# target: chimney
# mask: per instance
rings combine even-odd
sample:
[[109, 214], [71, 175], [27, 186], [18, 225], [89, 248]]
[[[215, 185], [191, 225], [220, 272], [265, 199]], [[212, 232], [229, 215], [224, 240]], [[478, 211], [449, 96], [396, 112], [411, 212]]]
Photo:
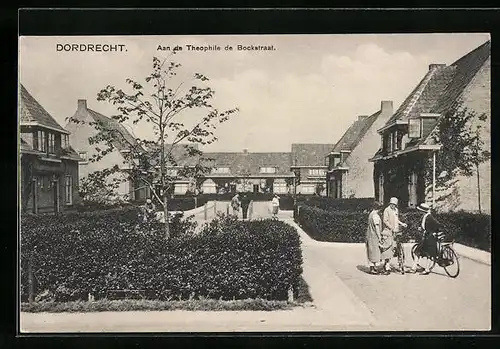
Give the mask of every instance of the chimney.
[[393, 101], [387, 100], [383, 101], [381, 101], [381, 112], [383, 113], [387, 113], [392, 115], [393, 113]]
[[359, 115], [358, 117], [358, 121], [361, 121], [367, 118], [369, 116], [367, 115]]
[[248, 149], [246, 147], [244, 150], [243, 148], [243, 153], [246, 154], [248, 153]]
[[78, 101], [77, 110], [87, 110], [87, 101], [84, 99], [79, 99]]
[[446, 67], [446, 64], [430, 64], [429, 66], [429, 70], [434, 70], [439, 68], [443, 68]]

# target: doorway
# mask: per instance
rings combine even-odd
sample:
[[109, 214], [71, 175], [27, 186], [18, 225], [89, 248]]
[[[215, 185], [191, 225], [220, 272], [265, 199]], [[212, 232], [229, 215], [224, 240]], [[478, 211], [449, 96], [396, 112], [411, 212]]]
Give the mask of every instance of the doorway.
[[259, 191], [259, 186], [258, 184], [254, 184], [253, 187], [253, 193], [258, 193]]
[[60, 209], [59, 190], [59, 179], [55, 179], [52, 181], [53, 189], [53, 195], [54, 211], [55, 213], [59, 213]]

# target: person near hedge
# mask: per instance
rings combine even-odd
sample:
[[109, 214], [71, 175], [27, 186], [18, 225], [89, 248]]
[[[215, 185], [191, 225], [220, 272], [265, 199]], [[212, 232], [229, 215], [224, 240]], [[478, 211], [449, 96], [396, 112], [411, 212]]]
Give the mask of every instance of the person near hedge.
[[238, 192], [231, 200], [231, 204], [233, 211], [233, 215], [234, 215], [238, 216], [241, 204], [239, 194]]
[[422, 247], [417, 252], [411, 270], [412, 273], [416, 273], [418, 264], [424, 268], [421, 275], [426, 275], [430, 274], [430, 269], [434, 260], [438, 254], [438, 235], [442, 229], [442, 224], [435, 219], [432, 214], [430, 205], [423, 203], [416, 208], [423, 213], [422, 220], [418, 230], [423, 232]]
[[370, 274], [378, 274], [377, 266], [381, 261], [381, 251], [379, 245], [381, 240], [382, 222], [379, 212], [382, 206], [379, 202], [374, 202], [372, 205], [372, 210], [368, 217], [368, 225], [366, 233], [366, 241], [367, 257], [370, 264]]
[[397, 197], [391, 197], [388, 207], [385, 208], [383, 215], [383, 229], [381, 233], [381, 240], [380, 245], [381, 253], [381, 257], [384, 261], [384, 269], [383, 273], [386, 275], [390, 273], [390, 260], [394, 258], [395, 246], [395, 235], [399, 233], [400, 226], [406, 227], [407, 225], [399, 220], [398, 201]]
[[271, 204], [272, 204], [272, 213], [274, 217], [276, 217], [278, 213], [279, 209], [280, 202], [279, 201], [279, 196], [275, 194], [273, 197]]
[[241, 204], [243, 219], [247, 219], [249, 204], [250, 206], [250, 200], [247, 194], [244, 194], [242, 198], [241, 199]]
[[153, 219], [156, 213], [156, 208], [154, 204], [151, 199], [147, 199], [145, 204], [142, 207], [143, 221], [144, 223], [149, 222]]

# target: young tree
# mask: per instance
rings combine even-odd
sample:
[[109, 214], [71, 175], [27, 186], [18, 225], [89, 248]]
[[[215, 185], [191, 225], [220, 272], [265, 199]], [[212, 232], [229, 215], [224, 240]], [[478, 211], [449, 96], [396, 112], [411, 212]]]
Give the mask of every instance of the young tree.
[[[483, 113], [479, 115], [474, 111], [470, 110], [463, 106], [463, 103], [459, 102], [442, 115], [439, 121], [438, 126], [430, 136], [436, 144], [441, 144], [441, 148], [436, 157], [436, 189], [443, 194], [438, 197], [436, 201], [448, 200], [458, 202], [451, 197], [458, 194], [455, 184], [458, 182], [457, 176], [461, 176], [470, 177], [477, 173], [479, 178], [479, 165], [491, 158], [491, 153], [487, 148], [481, 134], [487, 120], [487, 115]], [[428, 183], [432, 183], [432, 163], [430, 163], [427, 172], [428, 176], [426, 179]], [[481, 210], [480, 203], [480, 196], [479, 179], [478, 181], [478, 190], [479, 210]], [[430, 192], [432, 190], [429, 186], [426, 191]]]
[[[108, 102], [115, 106], [120, 114], [112, 116], [112, 120], [116, 127], [110, 127], [101, 122], [91, 122], [98, 132], [89, 138], [89, 142], [96, 145], [96, 154], [90, 161], [98, 161], [117, 148], [117, 142], [128, 143], [128, 150], [122, 153], [128, 168], [127, 175], [124, 179], [142, 183], [149, 188], [163, 209], [165, 222], [164, 229], [165, 239], [170, 237], [168, 221], [168, 192], [172, 190], [174, 181], [180, 177], [198, 178], [207, 170], [201, 161], [194, 166], [182, 166], [174, 173], [167, 171], [173, 167], [178, 167], [182, 158], [199, 157], [203, 154], [197, 146], [210, 144], [218, 140], [214, 133], [218, 124], [225, 122], [233, 114], [237, 112], [237, 108], [220, 111], [211, 104], [215, 91], [207, 85], [208, 77], [196, 72], [190, 81], [179, 81], [177, 74], [182, 64], [153, 57], [152, 70], [142, 81], [126, 78], [127, 91], [108, 85], [98, 93], [97, 100]], [[141, 122], [152, 126], [152, 135], [148, 138], [127, 139], [123, 124], [127, 122], [136, 125]], [[121, 170], [118, 167], [111, 170], [108, 176]]]

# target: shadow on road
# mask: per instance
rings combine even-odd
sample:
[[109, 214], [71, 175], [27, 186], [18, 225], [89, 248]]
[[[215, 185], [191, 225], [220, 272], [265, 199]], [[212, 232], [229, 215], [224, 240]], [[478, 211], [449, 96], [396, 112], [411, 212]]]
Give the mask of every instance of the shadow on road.
[[370, 268], [368, 266], [362, 265], [358, 265], [357, 268], [358, 270], [363, 272], [367, 274], [370, 274]]

